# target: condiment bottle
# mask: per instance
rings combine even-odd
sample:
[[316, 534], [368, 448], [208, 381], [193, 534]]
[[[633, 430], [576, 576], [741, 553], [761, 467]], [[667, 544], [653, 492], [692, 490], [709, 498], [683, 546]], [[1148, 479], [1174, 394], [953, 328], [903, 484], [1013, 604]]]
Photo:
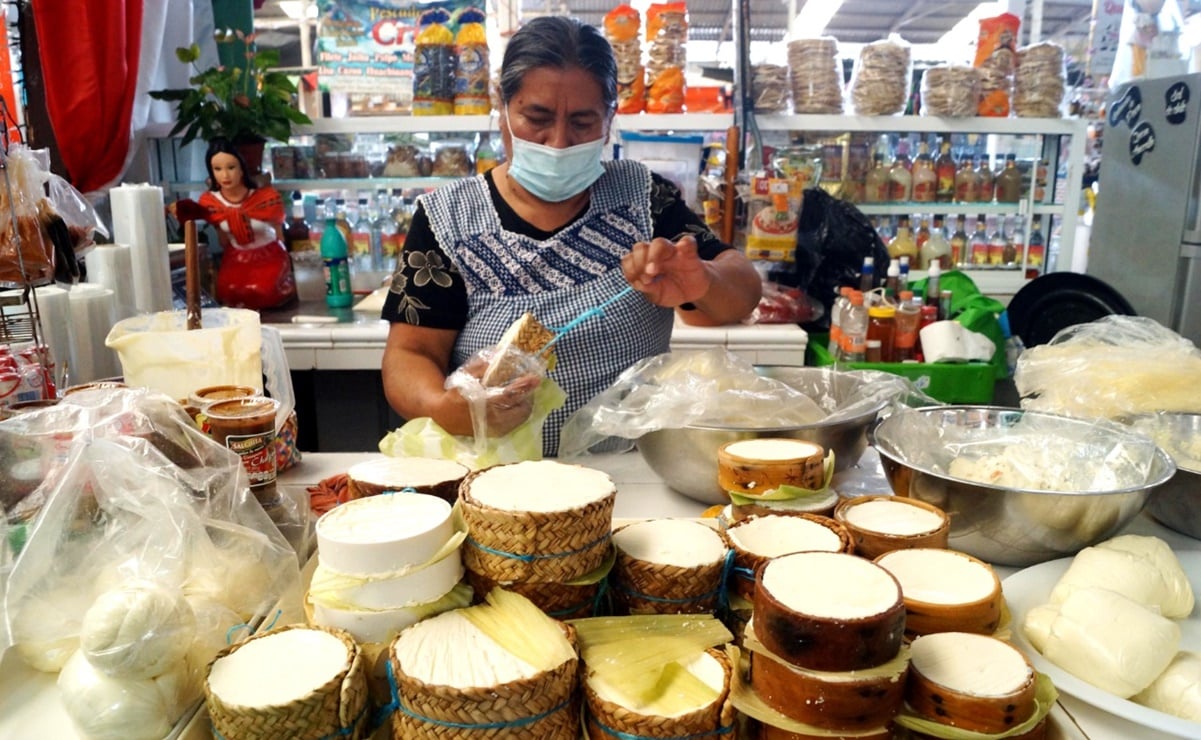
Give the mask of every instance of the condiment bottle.
[[919, 328], [921, 308], [915, 300], [912, 291], [903, 291], [900, 296], [901, 300], [896, 310], [893, 361], [902, 362], [916, 359], [916, 348]]
[[912, 200], [916, 202], [934, 202], [936, 198], [938, 185], [938, 177], [934, 167], [934, 163], [929, 153], [927, 143], [923, 140], [919, 145], [919, 153], [913, 164], [912, 175]]
[[949, 141], [943, 141], [940, 146], [940, 153], [938, 158], [935, 162], [935, 169], [937, 178], [936, 193], [936, 200], [940, 202], [951, 202], [955, 196], [955, 185], [956, 163], [951, 154], [951, 146]]
[[868, 339], [866, 343], [866, 348], [865, 357], [867, 362], [872, 363], [877, 363], [882, 362], [882, 352], [880, 339]]
[[967, 156], [961, 158], [959, 168], [955, 175], [954, 184], [955, 200], [961, 202], [973, 202], [977, 201], [978, 188], [975, 174], [972, 167], [972, 160]]
[[894, 258], [890, 262], [886, 275], [885, 284], [885, 298], [890, 299], [896, 296], [898, 292], [898, 285], [900, 277], [900, 263], [898, 259]]
[[859, 290], [862, 292], [870, 291], [874, 286], [874, 269], [873, 265], [874, 259], [871, 257], [864, 257], [861, 269], [860, 277]]
[[980, 158], [980, 163], [976, 170], [977, 196], [977, 202], [992, 202], [994, 198], [995, 181], [995, 177], [990, 166], [990, 160], [987, 155]]
[[868, 317], [867, 340], [879, 340], [881, 349], [881, 362], [893, 362], [893, 347], [894, 341], [896, 308], [888, 304], [874, 305], [868, 309]]
[[336, 216], [331, 214], [327, 217], [320, 248], [325, 274], [327, 306], [338, 308], [345, 308], [351, 305], [353, 298], [350, 278], [347, 243], [336, 223]]
[[1017, 168], [1015, 155], [1011, 153], [1006, 156], [1004, 167], [996, 177], [996, 201], [1006, 203], [1018, 203], [1021, 197], [1022, 181], [1021, 171]]
[[861, 362], [865, 360], [868, 316], [864, 301], [863, 293], [856, 291], [851, 294], [850, 305], [843, 313], [841, 322], [843, 330], [843, 359], [852, 362]]
[[850, 304], [849, 295], [854, 289], [843, 285], [839, 291], [839, 295], [832, 304], [829, 340], [827, 348], [830, 353], [835, 359], [839, 358], [843, 330], [841, 324], [845, 310]]

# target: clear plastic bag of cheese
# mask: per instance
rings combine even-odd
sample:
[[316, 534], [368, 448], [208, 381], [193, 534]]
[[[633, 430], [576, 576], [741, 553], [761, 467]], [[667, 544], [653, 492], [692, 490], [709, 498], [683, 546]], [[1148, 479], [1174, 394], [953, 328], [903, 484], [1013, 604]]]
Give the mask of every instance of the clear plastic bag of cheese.
[[895, 404], [920, 406], [940, 403], [917, 389], [909, 380], [882, 372], [787, 366], [758, 367], [721, 346], [705, 350], [672, 352], [651, 357], [632, 365], [608, 388], [571, 415], [564, 425], [560, 441], [560, 456], [571, 457], [598, 450], [613, 451], [612, 438], [623, 440], [628, 450], [640, 436], [653, 431], [699, 425], [763, 428], [802, 426], [848, 419]]
[[[543, 427], [550, 414], [566, 402], [566, 394], [558, 384], [547, 376], [556, 359], [547, 349], [555, 334], [526, 313], [516, 321], [497, 344], [480, 350], [447, 377], [445, 389], [457, 391], [469, 403], [474, 436], [452, 435], [429, 417], [412, 419], [383, 438], [378, 446], [383, 454], [399, 457], [429, 457], [451, 459], [474, 470], [498, 464], [541, 459], [543, 454]], [[500, 434], [494, 432], [499, 427], [507, 430]]]
[[81, 735], [91, 738], [163, 738], [186, 709], [201, 697], [205, 668], [220, 649], [249, 635], [255, 626], [303, 620], [297, 555], [252, 493], [239, 457], [200, 432], [181, 405], [164, 395], [137, 389], [104, 389], [71, 394], [56, 405], [0, 422], [0, 459], [6, 467], [3, 499], [10, 527], [20, 528], [25, 539], [13, 563], [5, 594], [6, 630], [20, 657], [38, 671], [57, 672], [64, 705]]

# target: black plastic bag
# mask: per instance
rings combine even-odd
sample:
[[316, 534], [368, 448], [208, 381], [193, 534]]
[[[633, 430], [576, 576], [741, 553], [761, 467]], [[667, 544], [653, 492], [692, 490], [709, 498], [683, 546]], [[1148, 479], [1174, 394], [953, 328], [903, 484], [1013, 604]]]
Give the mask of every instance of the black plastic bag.
[[819, 188], [806, 189], [798, 226], [795, 271], [788, 283], [805, 291], [811, 298], [820, 302], [825, 308], [823, 315], [811, 324], [803, 325], [807, 331], [827, 331], [832, 304], [842, 286], [858, 286], [864, 258], [871, 256], [874, 262], [873, 286], [881, 285], [890, 260], [887, 249], [867, 217], [854, 205], [834, 197]]

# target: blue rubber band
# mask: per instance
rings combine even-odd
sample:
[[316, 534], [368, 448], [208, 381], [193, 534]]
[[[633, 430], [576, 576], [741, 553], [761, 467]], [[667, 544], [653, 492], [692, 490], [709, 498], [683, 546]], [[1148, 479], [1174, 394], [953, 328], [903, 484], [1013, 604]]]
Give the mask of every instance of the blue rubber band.
[[633, 286], [628, 286], [597, 306], [586, 310], [566, 324], [561, 327], [546, 327], [555, 333], [550, 345], [555, 343], [571, 330], [593, 317], [600, 317], [604, 315], [604, 309], [634, 291]]
[[391, 660], [385, 661], [390, 700], [388, 704], [381, 706], [374, 716], [370, 734], [372, 734], [386, 723], [399, 706], [399, 690], [392, 665]]
[[398, 490], [389, 490], [382, 492], [386, 495], [389, 495], [399, 493], [419, 493], [416, 489], [410, 486], [407, 486], [403, 488]]
[[469, 536], [466, 541], [481, 551], [497, 556], [529, 563], [539, 560], [563, 558], [585, 552], [610, 537], [612, 533], [606, 532], [600, 537], [575, 550], [557, 553], [539, 554], [518, 554], [494, 549], [484, 545]]
[[735, 565], [736, 555], [734, 550], [731, 549], [727, 551], [723, 566], [719, 590], [719, 608], [722, 614], [729, 610], [729, 587], [728, 583], [731, 575], [736, 569]]
[[[606, 734], [620, 740], [651, 740], [651, 737], [626, 733], [609, 727], [598, 721], [593, 713], [586, 711], [586, 721], [590, 721]], [[654, 740], [694, 740], [702, 738], [727, 735], [733, 732], [734, 725], [721, 727], [712, 731], [692, 734], [684, 736], [676, 736], [670, 737], [654, 736]]]
[[[240, 623], [230, 627], [226, 633], [226, 645], [233, 644], [233, 637], [236, 632], [243, 629], [250, 630], [249, 624], [245, 623]], [[277, 609], [272, 621], [264, 627], [260, 627], [256, 632], [265, 632], [271, 630], [282, 615], [282, 610]]]

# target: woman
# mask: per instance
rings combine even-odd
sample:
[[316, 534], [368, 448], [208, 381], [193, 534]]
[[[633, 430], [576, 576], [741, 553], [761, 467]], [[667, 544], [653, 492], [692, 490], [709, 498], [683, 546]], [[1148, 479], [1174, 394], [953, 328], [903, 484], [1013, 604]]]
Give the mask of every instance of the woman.
[[216, 280], [216, 298], [221, 305], [257, 309], [271, 308], [287, 303], [297, 295], [289, 254], [279, 238], [277, 228], [285, 219], [284, 205], [279, 193], [272, 186], [254, 187], [243, 159], [231, 142], [220, 137], [210, 141], [206, 154], [209, 190], [200, 196], [199, 203], [207, 214], [203, 217], [216, 227], [224, 250]]
[[[546, 326], [561, 326], [632, 285], [635, 290], [565, 335], [556, 345], [557, 365], [548, 375], [567, 391], [566, 406], [552, 413], [543, 430], [543, 454], [556, 455], [560, 428], [567, 417], [638, 360], [668, 351], [674, 308], [699, 312], [715, 323], [734, 323], [749, 314], [760, 300], [761, 280], [743, 255], [721, 243], [685, 205], [677, 189], [636, 161], [601, 162], [616, 104], [616, 63], [610, 46], [595, 28], [561, 17], [539, 17], [524, 25], [508, 42], [500, 74], [500, 128], [509, 161], [480, 176], [456, 182], [420, 199], [382, 315], [391, 325], [382, 368], [386, 396], [394, 409], [404, 418], [430, 417], [452, 434], [472, 435], [470, 407], [457, 391], [443, 388], [448, 372], [497, 342], [507, 327], [527, 310]], [[486, 408], [490, 435], [504, 435], [529, 417], [533, 382], [516, 382]]]

